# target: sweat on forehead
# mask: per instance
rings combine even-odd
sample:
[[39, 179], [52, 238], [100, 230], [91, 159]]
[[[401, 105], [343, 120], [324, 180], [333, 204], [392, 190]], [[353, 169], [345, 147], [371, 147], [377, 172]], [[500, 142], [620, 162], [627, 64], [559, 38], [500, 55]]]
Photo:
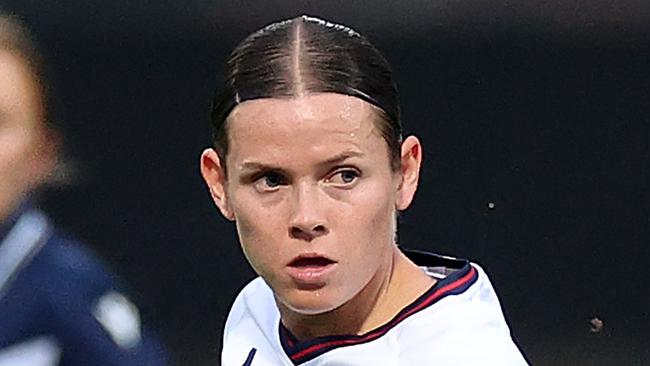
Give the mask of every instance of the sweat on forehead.
[[377, 116], [371, 105], [357, 98], [334, 93], [323, 93], [290, 99], [270, 98], [248, 101], [238, 106], [229, 117], [229, 140], [230, 150], [227, 157], [227, 164], [234, 172], [251, 163], [279, 169], [296, 171], [326, 165], [324, 162], [344, 156], [363, 156], [370, 161], [374, 161], [385, 168], [389, 166], [389, 158], [387, 145], [376, 125]]
[[253, 127], [258, 123], [269, 123], [268, 118], [262, 117], [271, 114], [288, 122], [299, 123], [310, 122], [317, 118], [322, 123], [326, 123], [330, 120], [339, 120], [344, 121], [353, 127], [359, 125], [362, 120], [369, 120], [374, 121], [377, 117], [377, 113], [371, 105], [355, 97], [333, 93], [319, 93], [317, 94], [310, 94], [298, 97], [284, 98], [268, 98], [251, 100], [238, 105], [228, 117], [228, 123], [231, 124], [235, 121], [244, 120], [254, 123], [249, 127]]
[[357, 98], [334, 93], [320, 93], [294, 98], [272, 98], [258, 99], [245, 102], [236, 107], [228, 118], [228, 131], [229, 144], [243, 135], [247, 136], [250, 132], [263, 130], [268, 135], [290, 135], [307, 137], [317, 131], [315, 138], [324, 139], [329, 137], [324, 133], [362, 135], [372, 134], [382, 138], [381, 132], [377, 127], [378, 116], [373, 106]]

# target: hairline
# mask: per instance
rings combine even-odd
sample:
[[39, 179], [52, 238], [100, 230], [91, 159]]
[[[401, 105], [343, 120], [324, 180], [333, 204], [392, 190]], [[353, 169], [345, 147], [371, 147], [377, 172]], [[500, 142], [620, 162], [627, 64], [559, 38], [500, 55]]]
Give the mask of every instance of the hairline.
[[[232, 119], [233, 113], [238, 107], [247, 102], [263, 100], [281, 99], [282, 100], [295, 100], [311, 96], [330, 93], [352, 97], [362, 101], [371, 107], [372, 113], [373, 132], [376, 132], [386, 144], [390, 168], [394, 171], [398, 170], [392, 151], [391, 145], [382, 126], [390, 125], [389, 118], [385, 111], [380, 107], [356, 95], [346, 94], [338, 92], [324, 92], [318, 91], [316, 92], [306, 91], [302, 94], [298, 95], [286, 95], [252, 98], [235, 103], [224, 119], [222, 126], [225, 140], [225, 151], [221, 151], [221, 148], [217, 144], [216, 140], [213, 141], [213, 147], [220, 159], [222, 168], [227, 177], [227, 167], [226, 160], [230, 150], [231, 138], [228, 127]], [[403, 136], [399, 135], [397, 143], [401, 145]]]

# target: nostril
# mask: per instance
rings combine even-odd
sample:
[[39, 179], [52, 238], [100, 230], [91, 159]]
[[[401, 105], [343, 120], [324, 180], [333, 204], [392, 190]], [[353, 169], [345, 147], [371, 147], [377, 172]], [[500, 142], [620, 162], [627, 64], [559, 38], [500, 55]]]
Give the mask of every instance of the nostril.
[[290, 233], [291, 237], [300, 239], [310, 241], [316, 237], [321, 236], [327, 233], [327, 228], [323, 225], [316, 225], [308, 229], [298, 226], [294, 226], [290, 228]]
[[314, 234], [307, 231], [305, 231], [300, 228], [296, 227], [292, 227], [290, 230], [291, 237], [298, 239], [307, 241], [311, 241], [314, 237], [315, 236]]
[[324, 226], [322, 225], [317, 225], [311, 230], [315, 233], [324, 233], [326, 230]]

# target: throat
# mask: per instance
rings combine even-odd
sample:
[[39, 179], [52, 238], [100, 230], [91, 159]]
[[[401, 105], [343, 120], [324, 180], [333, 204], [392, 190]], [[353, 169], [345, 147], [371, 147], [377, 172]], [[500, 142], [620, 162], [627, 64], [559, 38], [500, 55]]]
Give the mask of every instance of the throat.
[[359, 322], [347, 323], [341, 320], [341, 316], [336, 314], [336, 310], [331, 312], [315, 315], [303, 316], [298, 319], [292, 319], [292, 316], [282, 317], [282, 321], [284, 326], [297, 341], [308, 341], [317, 338], [327, 336], [336, 336], [361, 334], [362, 324]]
[[384, 276], [371, 279], [366, 286], [351, 299], [335, 309], [324, 313], [316, 314], [302, 314], [291, 310], [276, 299], [283, 324], [292, 335], [299, 341], [305, 341], [320, 337], [331, 336], [362, 335], [390, 322], [398, 313], [414, 301], [435, 284], [435, 280], [427, 275], [396, 248], [396, 253], [392, 257], [388, 267], [378, 272]]

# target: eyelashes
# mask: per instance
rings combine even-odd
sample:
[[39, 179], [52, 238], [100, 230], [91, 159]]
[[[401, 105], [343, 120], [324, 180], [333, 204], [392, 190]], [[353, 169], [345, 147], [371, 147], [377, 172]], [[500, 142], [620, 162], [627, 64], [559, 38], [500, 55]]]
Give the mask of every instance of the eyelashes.
[[336, 171], [328, 178], [325, 180], [329, 183], [340, 186], [344, 186], [353, 185], [360, 177], [360, 172], [354, 169], [350, 168], [343, 168]]
[[288, 181], [283, 175], [278, 172], [268, 172], [264, 173], [253, 181], [257, 188], [264, 190], [275, 190], [282, 185], [287, 185]]
[[[288, 185], [292, 182], [286, 175], [281, 172], [275, 171], [267, 171], [265, 172], [260, 172], [251, 176], [250, 181], [256, 190], [261, 193], [268, 192], [273, 192], [277, 191], [283, 187]], [[354, 187], [361, 177], [361, 173], [358, 169], [351, 167], [340, 167], [335, 169], [330, 173], [324, 176], [321, 180], [325, 185], [342, 189], [349, 189]]]
[[287, 185], [288, 181], [286, 177], [282, 172], [271, 170], [266, 170], [262, 171], [254, 172], [248, 175], [243, 176], [241, 181], [243, 184], [252, 186], [257, 191], [261, 193], [268, 192], [272, 192], [277, 190], [281, 187]]

